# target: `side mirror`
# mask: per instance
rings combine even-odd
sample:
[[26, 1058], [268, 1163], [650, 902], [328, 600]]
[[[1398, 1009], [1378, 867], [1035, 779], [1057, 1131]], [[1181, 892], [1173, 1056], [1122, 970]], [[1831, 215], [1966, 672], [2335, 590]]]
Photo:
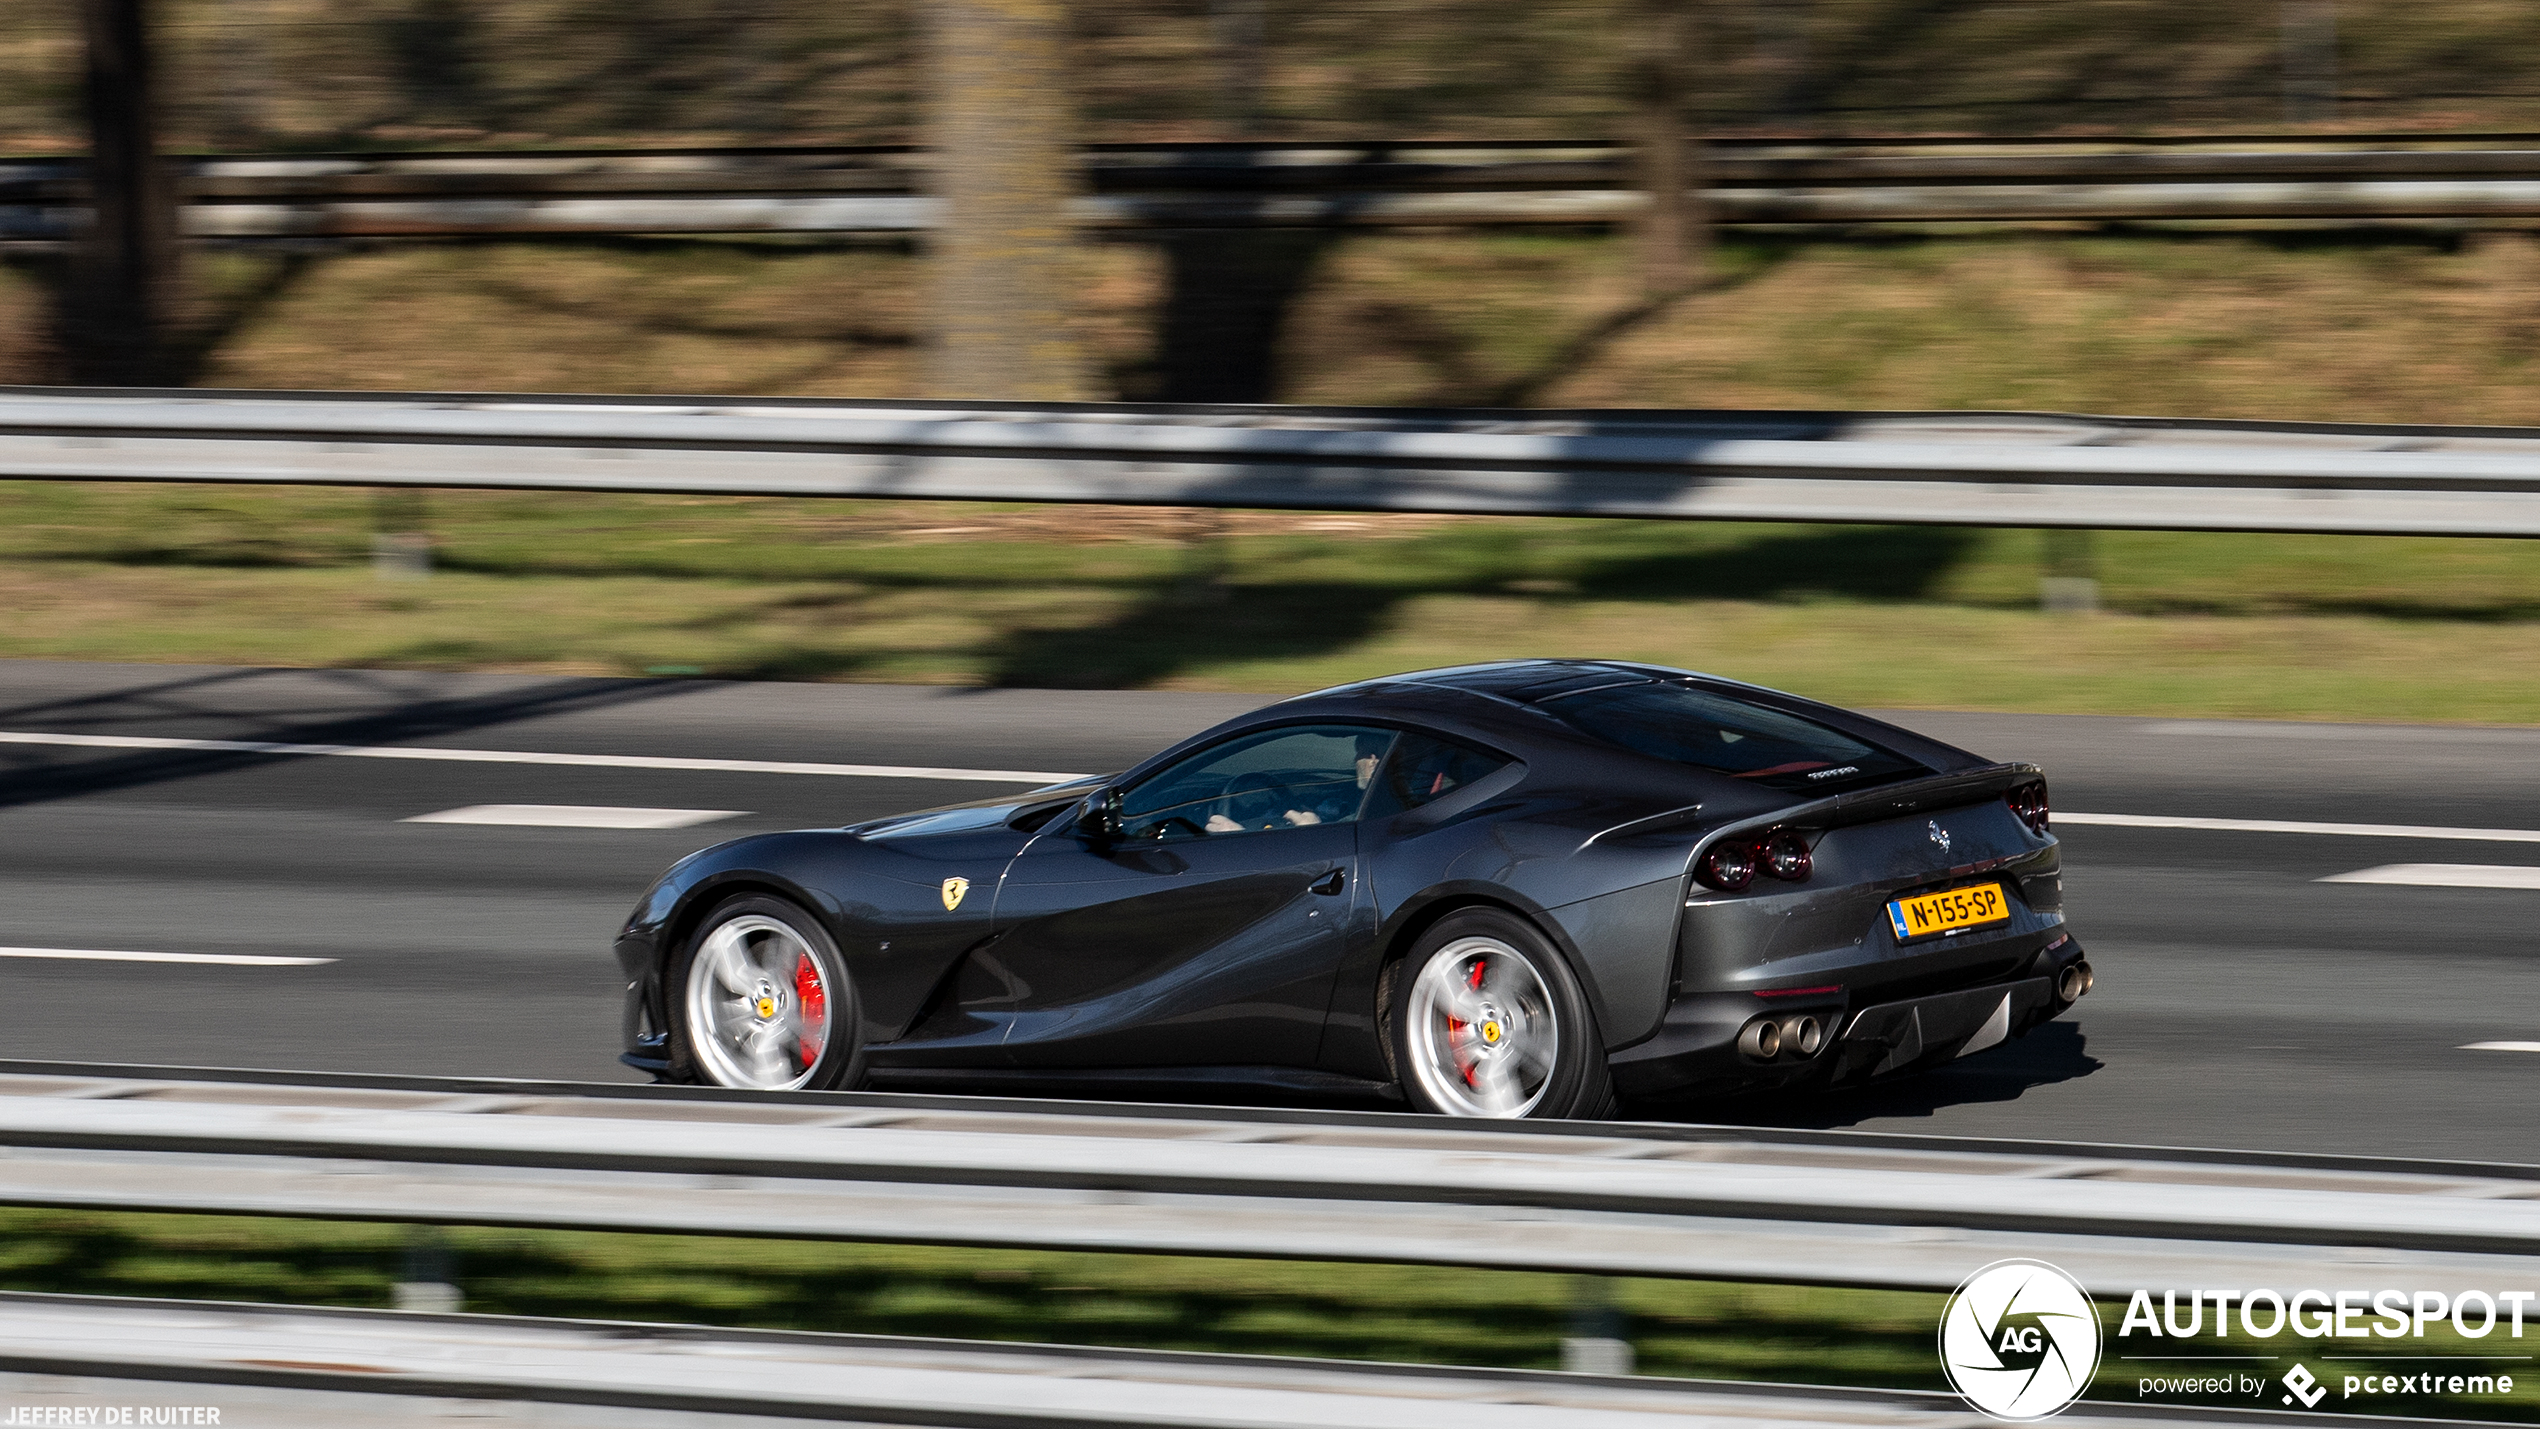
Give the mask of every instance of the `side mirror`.
[[1123, 798], [1122, 791], [1114, 787], [1103, 789], [1088, 799], [1085, 811], [1079, 818], [1079, 828], [1090, 837], [1100, 840], [1116, 840], [1123, 836], [1124, 822], [1122, 812]]

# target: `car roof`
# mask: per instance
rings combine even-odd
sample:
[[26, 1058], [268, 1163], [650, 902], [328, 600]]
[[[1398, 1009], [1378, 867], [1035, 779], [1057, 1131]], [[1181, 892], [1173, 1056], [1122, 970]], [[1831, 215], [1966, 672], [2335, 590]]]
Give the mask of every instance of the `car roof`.
[[1499, 745], [1512, 754], [1541, 753], [1543, 742], [1610, 749], [1551, 719], [1536, 703], [1559, 693], [1648, 681], [1687, 673], [1614, 661], [1526, 659], [1417, 671], [1345, 684], [1288, 698], [1219, 728], [1225, 732], [1301, 719], [1362, 718], [1417, 721], [1447, 733]]
[[1461, 691], [1528, 707], [1555, 696], [1594, 688], [1641, 683], [1659, 679], [1693, 677], [1693, 672], [1617, 661], [1566, 659], [1518, 659], [1417, 671], [1329, 688], [1295, 698], [1305, 700], [1394, 690], [1407, 685]]
[[1280, 702], [1255, 714], [1344, 715], [1358, 710], [1422, 716], [1506, 741], [1584, 743], [1609, 752], [1618, 746], [1583, 735], [1541, 707], [1553, 698], [1588, 690], [1657, 682], [1697, 684], [1766, 707], [1782, 710], [1877, 744], [1941, 770], [1977, 766], [1988, 760], [1870, 715], [1726, 677], [1632, 661], [1546, 658], [1506, 660], [1417, 671], [1338, 686]]

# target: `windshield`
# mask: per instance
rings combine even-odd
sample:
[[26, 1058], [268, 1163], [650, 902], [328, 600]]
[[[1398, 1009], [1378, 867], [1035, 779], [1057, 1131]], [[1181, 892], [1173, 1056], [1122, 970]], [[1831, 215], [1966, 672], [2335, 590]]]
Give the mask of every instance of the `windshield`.
[[1749, 703], [1717, 691], [1668, 682], [1648, 682], [1583, 691], [1541, 701], [1538, 706], [1588, 736], [1649, 756], [1783, 789], [1834, 789], [1854, 787], [1929, 772], [1908, 759], [1801, 717]]

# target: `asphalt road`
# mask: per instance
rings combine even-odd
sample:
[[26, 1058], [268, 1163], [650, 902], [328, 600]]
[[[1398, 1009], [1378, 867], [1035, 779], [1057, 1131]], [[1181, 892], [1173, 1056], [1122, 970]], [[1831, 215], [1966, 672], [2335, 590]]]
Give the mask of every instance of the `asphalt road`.
[[[0, 947], [329, 958], [309, 966], [0, 959], [0, 1057], [614, 1080], [618, 1002], [607, 942], [649, 877], [685, 851], [748, 830], [836, 823], [1015, 787], [926, 778], [455, 762], [0, 743]], [[2395, 862], [2540, 865], [2540, 844], [2066, 825], [2069, 912], [2102, 977], [2077, 1014], [2022, 1041], [1915, 1080], [1831, 1098], [1717, 1104], [1704, 1119], [1990, 1135], [2540, 1162], [2540, 1052], [2461, 1050], [2475, 1041], [2540, 1041], [2540, 971], [2530, 965], [2540, 889], [2393, 887], [2316, 880]], [[12, 732], [1099, 773], [1260, 701], [1250, 696], [912, 689], [0, 662], [0, 741]], [[1910, 713], [1899, 720], [1989, 755], [2046, 765], [2060, 812], [2540, 829], [2540, 732]], [[404, 820], [484, 804], [633, 806], [743, 813], [677, 830], [505, 827]]]

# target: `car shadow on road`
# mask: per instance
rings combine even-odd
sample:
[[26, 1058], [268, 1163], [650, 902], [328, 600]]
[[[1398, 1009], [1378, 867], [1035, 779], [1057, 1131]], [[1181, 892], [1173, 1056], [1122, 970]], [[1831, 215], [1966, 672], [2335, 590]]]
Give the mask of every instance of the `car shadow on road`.
[[1923, 1072], [1855, 1088], [1773, 1095], [1690, 1106], [1633, 1109], [1636, 1115], [1715, 1124], [1821, 1129], [1856, 1127], [1868, 1122], [1907, 1118], [1930, 1118], [1950, 1107], [2015, 1100], [2033, 1088], [2088, 1076], [2106, 1065], [2087, 1053], [2087, 1036], [2076, 1023], [2056, 1020], [2004, 1046]]

